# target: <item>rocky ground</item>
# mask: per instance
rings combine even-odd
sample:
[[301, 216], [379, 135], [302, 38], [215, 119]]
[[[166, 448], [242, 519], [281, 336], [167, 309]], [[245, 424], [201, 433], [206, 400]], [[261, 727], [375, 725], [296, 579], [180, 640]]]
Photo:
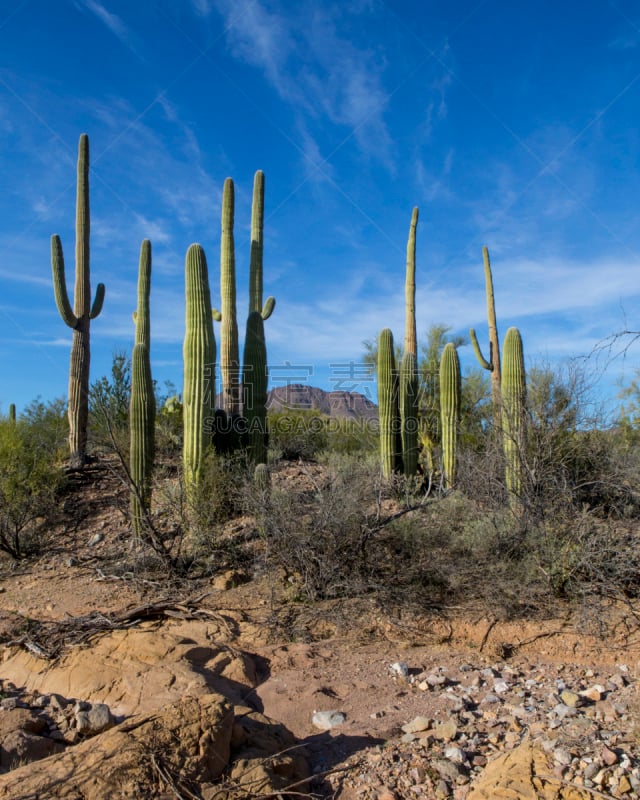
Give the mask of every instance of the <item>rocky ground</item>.
[[0, 563], [0, 639], [3, 643], [0, 695], [0, 798], [79, 797], [244, 798], [282, 795], [353, 800], [400, 800], [404, 798], [630, 798], [640, 796], [640, 648], [632, 609], [613, 609], [608, 638], [596, 637], [575, 614], [542, 622], [500, 622], [470, 608], [443, 614], [392, 615], [370, 599], [297, 610], [296, 624], [285, 625], [289, 611], [279, 601], [275, 576], [252, 577], [238, 571], [176, 586], [117, 567], [127, 557], [128, 529], [112, 493], [118, 492], [107, 472], [93, 476], [91, 499], [82, 493], [67, 508], [75, 522], [62, 527], [47, 554], [24, 564]]

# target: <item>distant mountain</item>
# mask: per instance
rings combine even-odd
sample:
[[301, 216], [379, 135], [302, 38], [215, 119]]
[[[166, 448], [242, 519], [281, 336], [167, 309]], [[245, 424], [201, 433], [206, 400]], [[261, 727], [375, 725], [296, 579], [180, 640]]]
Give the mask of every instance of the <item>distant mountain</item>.
[[282, 387], [277, 387], [269, 391], [267, 404], [267, 408], [271, 411], [280, 412], [290, 410], [312, 410], [334, 418], [355, 419], [368, 419], [377, 418], [378, 414], [377, 406], [369, 399], [360, 393], [343, 391], [334, 391], [328, 392], [316, 387], [305, 384], [292, 384]]

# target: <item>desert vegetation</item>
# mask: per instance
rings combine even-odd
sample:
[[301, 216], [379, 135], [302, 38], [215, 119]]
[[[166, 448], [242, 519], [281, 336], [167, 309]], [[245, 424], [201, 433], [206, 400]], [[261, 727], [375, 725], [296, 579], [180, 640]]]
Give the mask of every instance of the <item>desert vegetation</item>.
[[[13, 407], [0, 423], [0, 549], [11, 559], [23, 559], [50, 546], [49, 530], [64, 501], [69, 475], [98, 460], [118, 475], [129, 494], [130, 558], [174, 580], [187, 580], [238, 566], [281, 583], [291, 604], [365, 596], [393, 605], [438, 609], [472, 605], [500, 618], [552, 614], [564, 603], [586, 610], [603, 603], [631, 604], [640, 589], [638, 384], [628, 387], [616, 419], [606, 419], [595, 410], [588, 389], [588, 361], [563, 373], [526, 362], [525, 339], [517, 328], [507, 330], [501, 350], [488, 249], [483, 250], [490, 352], [484, 358], [475, 331], [469, 332], [480, 366], [462, 376], [457, 349], [465, 340], [451, 338], [446, 324], [434, 324], [420, 342], [415, 321], [417, 208], [413, 211], [409, 230], [405, 284], [406, 322], [403, 351], [396, 350], [388, 327], [364, 344], [363, 361], [378, 369], [378, 413], [347, 419], [293, 407], [269, 410], [266, 323], [276, 300], [263, 300], [264, 174], [256, 173], [251, 224], [249, 305], [242, 362], [240, 356], [236, 303], [233, 180], [224, 182], [220, 271], [222, 304], [219, 312], [211, 308], [208, 259], [200, 245], [191, 245], [186, 257], [183, 393], [161, 391], [152, 378], [151, 242], [142, 242], [131, 353], [115, 353], [111, 375], [89, 382], [89, 323], [101, 310], [105, 292], [101, 284], [90, 308], [88, 138], [81, 136], [78, 157], [76, 305], [73, 310], [65, 288], [62, 250], [58, 236], [51, 239], [54, 294], [63, 321], [74, 329], [68, 400], [36, 401], [17, 416]], [[220, 322], [220, 347], [216, 345], [214, 322]], [[217, 375], [223, 380], [217, 403]]]

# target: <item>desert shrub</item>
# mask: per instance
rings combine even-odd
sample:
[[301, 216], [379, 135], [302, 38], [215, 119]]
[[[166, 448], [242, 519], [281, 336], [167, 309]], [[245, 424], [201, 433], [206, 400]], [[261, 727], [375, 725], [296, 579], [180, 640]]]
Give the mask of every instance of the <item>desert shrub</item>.
[[192, 491], [185, 506], [186, 526], [190, 533], [190, 541], [194, 557], [209, 557], [217, 550], [228, 545], [222, 543], [225, 523], [241, 513], [243, 509], [243, 494], [247, 476], [247, 466], [243, 455], [220, 456], [211, 448], [207, 453], [202, 464], [199, 483]]
[[310, 460], [315, 458], [317, 454], [326, 448], [328, 443], [327, 424], [328, 417], [317, 412], [306, 410], [292, 410], [284, 412], [269, 412], [267, 422], [270, 449], [275, 458], [281, 458], [287, 460]]
[[266, 570], [282, 570], [296, 598], [313, 601], [325, 598], [353, 596], [371, 591], [375, 565], [369, 563], [369, 542], [379, 517], [381, 491], [378, 460], [339, 456], [332, 460], [316, 479], [310, 475], [312, 488], [299, 492], [273, 485], [267, 495], [251, 491], [246, 499], [248, 508], [258, 520], [258, 528], [265, 544], [263, 565]]
[[181, 401], [175, 394], [165, 399], [158, 398], [155, 431], [156, 435], [155, 442], [156, 456], [166, 458], [180, 454], [182, 450], [183, 436], [183, 409]]
[[110, 376], [103, 376], [92, 383], [89, 390], [89, 441], [93, 448], [110, 452], [114, 446], [124, 455], [128, 454], [129, 444], [128, 419], [131, 388], [131, 362], [127, 352], [114, 352]]
[[325, 448], [328, 452], [350, 454], [364, 454], [378, 452], [379, 446], [379, 427], [377, 419], [362, 418], [358, 419], [340, 418], [331, 418], [326, 422], [327, 439]]
[[39, 549], [46, 521], [54, 511], [56, 493], [65, 476], [58, 460], [61, 443], [58, 435], [65, 430], [56, 412], [60, 409], [59, 404], [53, 407], [37, 402], [29, 407], [26, 414], [15, 424], [7, 420], [0, 420], [0, 550], [17, 559], [22, 558]]

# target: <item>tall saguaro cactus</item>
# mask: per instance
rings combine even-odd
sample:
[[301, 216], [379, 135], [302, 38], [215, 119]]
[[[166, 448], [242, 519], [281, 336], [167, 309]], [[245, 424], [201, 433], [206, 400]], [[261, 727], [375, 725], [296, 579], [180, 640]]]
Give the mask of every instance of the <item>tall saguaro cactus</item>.
[[232, 178], [227, 178], [224, 183], [222, 205], [221, 230], [220, 281], [221, 289], [221, 312], [214, 312], [215, 318], [221, 320], [220, 343], [220, 366], [222, 378], [222, 407], [228, 415], [237, 415], [241, 412], [239, 351], [236, 300], [235, 251], [234, 242], [234, 184]]
[[266, 348], [263, 317], [259, 311], [253, 311], [248, 315], [244, 351], [244, 368], [242, 381], [244, 393], [244, 415], [247, 427], [247, 435], [248, 455], [251, 461], [256, 464], [265, 463], [267, 458], [266, 429], [266, 410], [268, 377]]
[[129, 411], [130, 429], [130, 471], [133, 484], [131, 495], [131, 509], [134, 532], [137, 538], [142, 537], [145, 516], [149, 510], [151, 498], [151, 481], [154, 457], [155, 400], [150, 361], [150, 310], [149, 305], [151, 270], [151, 242], [144, 240], [141, 247], [139, 267], [137, 308], [134, 313], [135, 331], [135, 342], [132, 355], [131, 394]]
[[260, 312], [262, 317], [265, 322], [271, 315], [275, 307], [275, 298], [269, 296], [263, 306], [263, 259], [264, 245], [263, 241], [265, 177], [263, 171], [259, 170], [255, 173], [254, 180], [252, 207], [250, 265], [249, 292], [249, 314], [254, 311]]
[[503, 446], [505, 457], [505, 479], [511, 508], [518, 513], [522, 506], [523, 461], [525, 438], [525, 426], [526, 378], [522, 339], [519, 331], [515, 326], [507, 330], [504, 343], [502, 373], [502, 426]]
[[461, 373], [459, 359], [455, 345], [450, 342], [445, 345], [442, 354], [440, 364], [440, 401], [442, 458], [444, 478], [444, 485], [449, 489], [455, 484], [457, 460], [457, 431], [460, 413], [461, 391]]
[[484, 246], [483, 251], [483, 257], [485, 280], [489, 342], [489, 361], [484, 358], [474, 329], [470, 328], [470, 337], [478, 361], [483, 368], [491, 373], [492, 397], [494, 424], [495, 428], [499, 430], [501, 421], [501, 371], [499, 339], [496, 318], [493, 282], [488, 248]]
[[400, 420], [398, 404], [398, 379], [392, 331], [386, 327], [380, 333], [378, 343], [378, 394], [380, 441], [380, 449], [382, 473], [385, 478], [390, 477], [397, 469], [399, 464], [398, 433], [400, 425]]
[[404, 352], [400, 368], [399, 397], [401, 424], [402, 457], [404, 474], [408, 476], [416, 475], [418, 467], [418, 385], [416, 316], [415, 305], [416, 283], [415, 279], [416, 265], [416, 231], [419, 212], [417, 206], [412, 213], [407, 248], [405, 291], [405, 327]]
[[412, 213], [407, 248], [405, 291], [405, 328], [404, 353], [411, 352], [417, 357], [417, 338], [415, 305], [416, 283], [415, 277], [416, 269], [416, 232], [419, 213], [419, 209], [415, 207]]
[[185, 482], [189, 490], [197, 484], [201, 464], [208, 441], [207, 426], [213, 423], [215, 400], [215, 372], [216, 344], [214, 335], [207, 262], [203, 248], [198, 244], [193, 244], [188, 249], [185, 268], [186, 300], [186, 329], [183, 350], [184, 372], [183, 407], [184, 429], [183, 462]]
[[74, 304], [72, 309], [67, 290], [62, 244], [58, 235], [53, 235], [51, 241], [51, 260], [55, 301], [62, 320], [73, 330], [73, 335], [70, 362], [68, 404], [70, 460], [72, 468], [81, 469], [86, 463], [90, 358], [90, 321], [99, 315], [103, 305], [105, 288], [102, 283], [98, 284], [94, 300], [91, 305], [90, 272], [90, 220], [89, 197], [89, 142], [87, 134], [82, 134], [79, 139], [77, 169], [75, 277]]

